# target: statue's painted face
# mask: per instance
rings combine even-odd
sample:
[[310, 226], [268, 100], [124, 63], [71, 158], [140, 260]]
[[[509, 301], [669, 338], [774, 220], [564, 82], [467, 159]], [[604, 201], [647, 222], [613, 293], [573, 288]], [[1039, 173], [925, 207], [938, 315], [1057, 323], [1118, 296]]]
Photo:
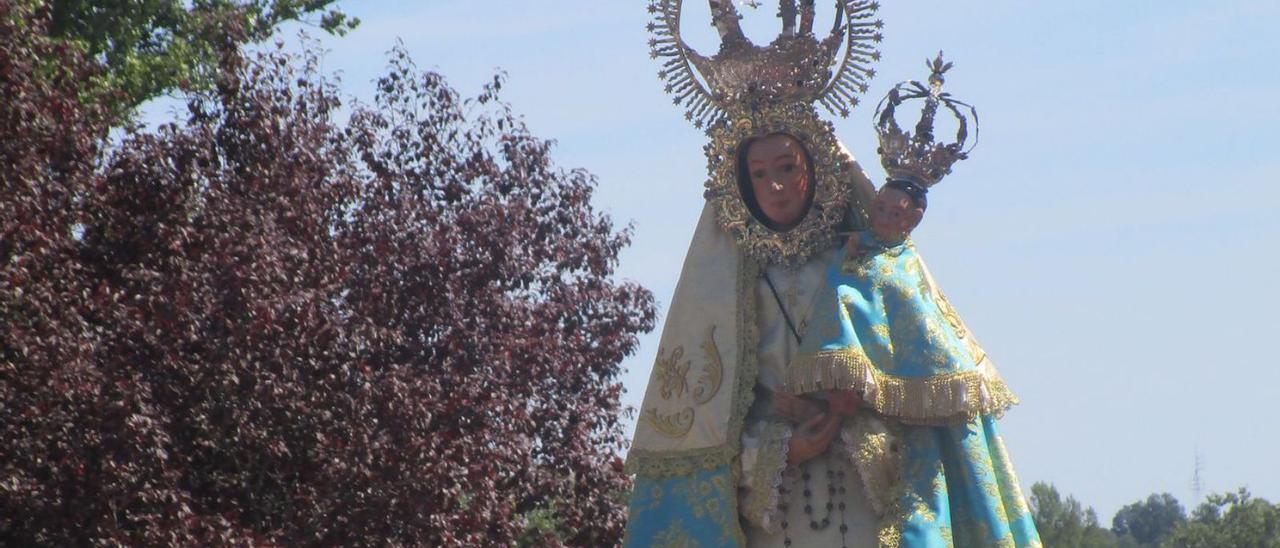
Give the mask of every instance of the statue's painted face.
[[811, 171], [806, 155], [800, 142], [792, 136], [783, 134], [773, 134], [756, 140], [749, 145], [746, 158], [746, 165], [756, 203], [763, 215], [776, 227], [791, 227], [801, 219], [809, 206], [811, 179]]
[[886, 186], [881, 188], [874, 199], [869, 213], [871, 229], [876, 238], [885, 243], [895, 243], [906, 237], [921, 221], [924, 211], [912, 200], [908, 194], [897, 188]]

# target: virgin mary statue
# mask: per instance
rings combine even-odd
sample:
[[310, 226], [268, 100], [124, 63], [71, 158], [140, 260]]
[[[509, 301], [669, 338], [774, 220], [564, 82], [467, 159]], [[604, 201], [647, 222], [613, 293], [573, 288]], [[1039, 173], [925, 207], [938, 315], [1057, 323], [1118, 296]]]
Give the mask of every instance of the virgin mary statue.
[[[722, 44], [718, 54], [706, 58], [686, 46], [680, 35], [680, 0], [654, 0], [651, 46], [669, 90], [688, 109], [687, 117], [710, 136], [705, 202], [670, 306], [626, 465], [635, 478], [625, 544], [629, 546], [1040, 546], [994, 419], [1016, 401], [954, 314], [924, 309], [924, 325], [937, 325], [966, 348], [929, 367], [894, 369], [892, 355], [855, 361], [834, 359], [823, 342], [839, 341], [840, 326], [892, 327], [862, 318], [843, 318], [834, 313], [833, 275], [849, 257], [844, 244], [866, 228], [875, 190], [852, 154], [835, 139], [831, 125], [818, 117], [816, 106], [846, 116], [871, 76], [881, 24], [873, 19], [877, 4], [868, 0], [836, 0], [837, 19], [830, 35], [820, 40], [813, 35], [814, 0], [781, 1], [782, 33], [767, 47], [752, 45], [739, 28], [740, 17], [730, 0], [708, 0]], [[929, 349], [931, 339], [923, 331], [917, 339], [892, 342]], [[907, 275], [924, 289], [928, 275], [921, 265]]]

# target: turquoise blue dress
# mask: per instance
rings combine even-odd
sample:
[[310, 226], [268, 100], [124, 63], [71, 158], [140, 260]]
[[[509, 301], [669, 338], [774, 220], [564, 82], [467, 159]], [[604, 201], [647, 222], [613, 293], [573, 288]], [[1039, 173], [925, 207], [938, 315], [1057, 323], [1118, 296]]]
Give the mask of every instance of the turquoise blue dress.
[[[835, 389], [858, 390], [869, 409], [888, 426], [888, 435], [858, 454], [892, 463], [893, 477], [884, 493], [867, 493], [885, 498], [878, 541], [881, 546], [928, 547], [1035, 547], [1042, 546], [995, 420], [1017, 400], [997, 374], [993, 365], [935, 284], [910, 241], [885, 246], [868, 233], [859, 233], [847, 242], [843, 258], [828, 271], [825, 295], [819, 297], [806, 340], [797, 357], [788, 365], [786, 389], [797, 394]], [[745, 539], [738, 513], [737, 471], [733, 465], [715, 465], [658, 477], [636, 477], [626, 544], [636, 546], [740, 546]]]

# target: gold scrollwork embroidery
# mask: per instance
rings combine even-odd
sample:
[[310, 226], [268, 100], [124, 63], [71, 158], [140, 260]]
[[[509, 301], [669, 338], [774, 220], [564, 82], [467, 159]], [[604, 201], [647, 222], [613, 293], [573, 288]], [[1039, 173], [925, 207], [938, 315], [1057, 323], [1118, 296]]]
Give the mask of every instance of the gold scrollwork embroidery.
[[692, 428], [695, 413], [692, 407], [685, 407], [677, 412], [670, 414], [661, 414], [656, 407], [644, 411], [644, 417], [656, 431], [668, 437], [677, 438], [685, 436]]
[[958, 338], [965, 339], [967, 335], [967, 330], [958, 315], [941, 289], [935, 286], [929, 276], [924, 273], [919, 259], [915, 258], [908, 265], [908, 271], [919, 278], [919, 286], [922, 296], [935, 302], [944, 318], [953, 329]]
[[660, 393], [664, 400], [670, 400], [673, 395], [679, 399], [688, 388], [687, 376], [690, 365], [689, 360], [680, 361], [684, 354], [683, 346], [677, 346], [667, 357], [663, 358], [663, 352], [660, 348], [655, 364], [656, 374], [661, 382]]
[[923, 275], [919, 260], [915, 259], [908, 262], [905, 269], [909, 276], [916, 278], [918, 281], [918, 287], [921, 297], [927, 301], [937, 301], [934, 289], [930, 282], [928, 277]]
[[[697, 383], [693, 389], [689, 389], [688, 375], [690, 367], [690, 360], [683, 360], [684, 350], [682, 346], [677, 346], [667, 356], [660, 350], [655, 364], [655, 373], [660, 382], [660, 394], [664, 400], [682, 400], [688, 391], [695, 406], [705, 404], [712, 400], [720, 390], [724, 379], [724, 365], [714, 338], [716, 327], [714, 323], [707, 328], [702, 346], [707, 360], [699, 375]], [[691, 429], [696, 412], [693, 406], [686, 406], [673, 413], [662, 413], [656, 407], [644, 410], [643, 417], [657, 431], [663, 435], [674, 438], [684, 437]]]
[[941, 291], [937, 291], [938, 302], [943, 316], [954, 330], [958, 338], [964, 339], [967, 335], [967, 331], [963, 323], [952, 306]]
[[702, 347], [708, 360], [704, 368], [698, 384], [692, 393], [696, 404], [704, 404], [710, 401], [718, 392], [723, 381], [724, 366], [714, 339], [716, 326], [713, 324], [708, 327]]

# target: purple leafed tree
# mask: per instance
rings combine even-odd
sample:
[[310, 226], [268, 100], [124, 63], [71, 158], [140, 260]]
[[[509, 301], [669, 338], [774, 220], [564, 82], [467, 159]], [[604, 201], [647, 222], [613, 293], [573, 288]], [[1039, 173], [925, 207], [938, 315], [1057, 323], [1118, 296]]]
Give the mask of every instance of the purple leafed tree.
[[337, 84], [318, 73], [314, 56], [273, 53], [249, 61], [228, 45], [215, 93], [191, 101], [187, 120], [150, 131], [134, 127], [109, 146], [106, 116], [84, 82], [93, 65], [47, 38], [47, 22], [24, 3], [0, 0], [0, 277], [0, 545], [162, 544], [443, 545], [609, 545], [620, 541], [628, 481], [621, 468], [619, 364], [655, 321], [651, 294], [612, 273], [629, 235], [592, 207], [593, 176], [553, 165], [550, 142], [533, 137], [498, 96], [500, 80], [465, 101], [436, 74], [419, 72], [401, 49], [394, 50], [372, 106], [354, 105], [340, 117]]

